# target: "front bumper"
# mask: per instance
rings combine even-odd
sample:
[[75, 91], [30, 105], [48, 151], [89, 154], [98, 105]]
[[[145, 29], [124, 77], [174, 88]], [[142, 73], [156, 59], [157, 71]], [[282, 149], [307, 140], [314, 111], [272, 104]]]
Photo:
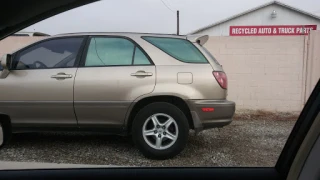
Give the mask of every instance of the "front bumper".
[[[190, 109], [193, 120], [194, 126], [194, 128], [196, 132], [200, 132], [201, 130], [220, 127], [226, 126], [232, 122], [232, 118], [235, 112], [235, 103], [231, 101], [223, 100], [188, 100], [188, 104]], [[203, 108], [213, 108], [213, 111], [203, 111], [202, 107]]]

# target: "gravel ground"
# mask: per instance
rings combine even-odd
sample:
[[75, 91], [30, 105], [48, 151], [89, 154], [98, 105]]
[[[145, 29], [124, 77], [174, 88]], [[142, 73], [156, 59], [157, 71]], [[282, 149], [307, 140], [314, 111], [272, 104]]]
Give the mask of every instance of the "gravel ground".
[[0, 151], [0, 160], [9, 161], [38, 162], [66, 163], [77, 164], [113, 165], [120, 166], [224, 166], [274, 166], [287, 139], [295, 122], [290, 120], [285, 121], [244, 120], [235, 120], [232, 124], [221, 129], [213, 129], [204, 131], [196, 136], [191, 131], [187, 146], [183, 152], [173, 159], [161, 161], [145, 159], [133, 144], [130, 137], [125, 137], [95, 134], [63, 133], [39, 133], [15, 134], [9, 144], [4, 147]]

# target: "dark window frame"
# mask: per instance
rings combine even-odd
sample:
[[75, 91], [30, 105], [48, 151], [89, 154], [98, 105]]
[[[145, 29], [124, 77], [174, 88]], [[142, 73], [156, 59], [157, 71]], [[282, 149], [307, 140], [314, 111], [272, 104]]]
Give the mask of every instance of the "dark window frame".
[[134, 46], [134, 48], [133, 52], [131, 65], [134, 65], [135, 54], [136, 52], [137, 46]]
[[75, 66], [69, 67], [52, 67], [46, 68], [28, 69], [17, 69], [11, 68], [10, 70], [16, 71], [27, 70], [35, 70], [52, 69], [60, 69], [71, 68], [75, 68], [79, 66], [79, 62], [81, 57], [83, 53], [83, 49], [85, 44], [86, 44], [87, 38], [87, 36], [81, 35], [79, 36], [66, 36], [60, 37], [48, 38], [38, 41], [27, 46], [21, 49], [20, 49], [16, 52], [12, 54], [13, 59], [12, 63], [16, 63], [17, 61], [17, 57], [21, 52], [39, 44], [42, 43], [54, 40], [64, 39], [77, 38], [82, 38], [82, 41], [79, 48], [74, 65]]
[[[141, 36], [141, 38], [155, 47], [159, 49], [163, 52], [170, 56], [171, 57], [181, 62], [191, 64], [209, 64], [209, 61], [208, 60], [202, 52], [191, 42], [187, 39], [181, 38], [167, 37], [151, 36]], [[162, 48], [159, 47], [153, 43], [145, 39], [145, 38], [149, 38], [147, 37], [154, 38], [160, 38], [175, 39], [184, 40], [190, 43], [203, 57], [206, 61], [207, 62], [188, 62], [178, 59], [167, 52]]]
[[[85, 68], [104, 67], [119, 67], [124, 66], [122, 67], [129, 66], [154, 66], [155, 64], [145, 50], [136, 42], [132, 39], [126, 36], [114, 35], [90, 35], [87, 40], [82, 55], [78, 68]], [[95, 37], [104, 38], [120, 38], [125, 39], [133, 43], [134, 47], [134, 52], [132, 58], [133, 59], [134, 59], [135, 49], [135, 48], [139, 48], [141, 51], [146, 57], [149, 60], [150, 64], [140, 65], [134, 65], [134, 60], [132, 60], [132, 61], [131, 65], [112, 65], [94, 66], [85, 66], [86, 59], [90, 43], [92, 38], [97, 38]]]

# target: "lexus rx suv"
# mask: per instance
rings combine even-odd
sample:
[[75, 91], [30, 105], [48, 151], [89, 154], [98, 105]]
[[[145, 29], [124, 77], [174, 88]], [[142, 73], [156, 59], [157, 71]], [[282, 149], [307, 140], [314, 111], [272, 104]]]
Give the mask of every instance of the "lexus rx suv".
[[183, 150], [187, 142], [190, 128], [197, 133], [205, 129], [222, 127], [231, 123], [235, 110], [235, 103], [227, 100], [227, 78], [219, 62], [202, 46], [208, 41], [208, 36], [185, 36], [154, 34], [130, 33], [74, 33], [48, 37], [10, 54], [4, 55], [1, 60], [0, 75], [0, 146], [5, 145], [12, 133], [17, 133], [47, 131], [78, 131], [101, 132], [122, 135], [131, 135], [135, 144], [146, 157], [154, 159], [163, 159], [172, 158]]

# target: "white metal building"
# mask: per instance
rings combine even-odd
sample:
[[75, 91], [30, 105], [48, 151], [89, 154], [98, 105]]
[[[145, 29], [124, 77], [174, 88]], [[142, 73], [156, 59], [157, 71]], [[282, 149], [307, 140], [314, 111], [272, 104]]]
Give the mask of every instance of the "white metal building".
[[[315, 15], [293, 7], [276, 1], [274, 1], [249, 10], [244, 12], [207, 26], [196, 30], [188, 34], [206, 34], [210, 36], [232, 36], [247, 35], [245, 36], [254, 35], [298, 35], [301, 33], [308, 33], [308, 30], [315, 30], [320, 28], [320, 17]], [[305, 30], [300, 28], [304, 28], [305, 26], [310, 29]], [[263, 29], [263, 27], [269, 28], [271, 29]], [[276, 27], [273, 30], [272, 27]]]

